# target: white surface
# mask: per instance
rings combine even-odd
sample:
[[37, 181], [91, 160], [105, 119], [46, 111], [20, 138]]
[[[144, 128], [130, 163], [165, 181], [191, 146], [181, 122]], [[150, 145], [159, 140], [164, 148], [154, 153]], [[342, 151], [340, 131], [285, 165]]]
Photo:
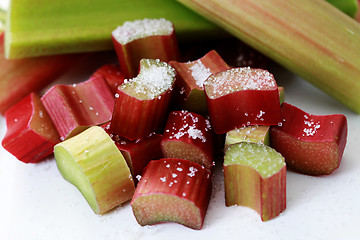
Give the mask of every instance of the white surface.
[[[55, 161], [51, 158], [38, 164], [23, 164], [0, 147], [0, 185], [1, 193], [0, 204], [2, 208], [0, 216], [0, 239], [141, 239], [193, 239], [198, 238], [217, 239], [221, 238], [266, 239], [358, 239], [357, 230], [359, 225], [360, 205], [360, 163], [359, 159], [360, 151], [360, 116], [353, 113], [301, 79], [278, 67], [273, 72], [280, 86], [284, 86], [286, 91], [286, 101], [299, 107], [312, 114], [330, 114], [341, 113], [347, 115], [349, 131], [347, 144], [340, 168], [331, 175], [319, 177], [312, 177], [288, 171], [287, 178], [287, 208], [279, 217], [267, 222], [262, 222], [258, 214], [249, 208], [241, 207], [225, 207], [222, 174], [220, 165], [216, 170], [214, 178], [214, 191], [202, 231], [196, 231], [174, 223], [166, 223], [148, 227], [140, 227], [133, 216], [130, 205], [126, 204], [103, 216], [97, 216], [92, 211], [77, 189], [63, 179], [57, 169]], [[87, 75], [94, 69], [96, 64], [90, 64], [63, 77], [61, 81], [68, 79], [74, 79], [85, 80]], [[0, 121], [0, 140], [6, 132], [5, 120], [1, 116]]]

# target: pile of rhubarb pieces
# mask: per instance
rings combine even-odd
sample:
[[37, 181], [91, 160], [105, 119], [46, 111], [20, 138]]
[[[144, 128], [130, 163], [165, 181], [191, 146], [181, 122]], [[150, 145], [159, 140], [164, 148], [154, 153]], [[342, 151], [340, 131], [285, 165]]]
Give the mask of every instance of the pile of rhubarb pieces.
[[216, 50], [211, 50], [199, 59], [191, 61], [180, 61], [180, 52], [173, 25], [170, 21], [163, 19], [145, 19], [126, 22], [111, 33], [119, 64], [110, 63], [101, 67], [86, 81], [71, 85], [55, 85], [41, 96], [33, 92], [11, 107], [5, 113], [7, 131], [2, 143], [3, 147], [21, 161], [27, 163], [36, 163], [53, 154], [60, 172], [64, 178], [78, 188], [96, 214], [103, 214], [120, 205], [129, 201], [137, 221], [141, 226], [163, 222], [176, 222], [193, 229], [201, 229], [211, 197], [213, 172], [215, 164], [223, 164], [225, 193], [225, 202], [227, 206], [237, 205], [246, 206], [256, 210], [264, 222], [274, 218], [286, 209], [286, 168], [308, 175], [323, 175], [330, 174], [339, 167], [347, 140], [347, 121], [345, 116], [340, 114], [323, 116], [309, 114], [294, 106], [284, 102], [284, 88], [278, 87], [273, 75], [267, 70], [248, 66], [232, 67], [226, 63]]

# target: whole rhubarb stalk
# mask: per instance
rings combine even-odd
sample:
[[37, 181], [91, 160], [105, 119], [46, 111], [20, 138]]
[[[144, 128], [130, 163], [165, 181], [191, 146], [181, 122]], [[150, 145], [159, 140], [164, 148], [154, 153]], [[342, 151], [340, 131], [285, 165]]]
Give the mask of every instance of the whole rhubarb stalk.
[[354, 111], [360, 114], [360, 83], [359, 79], [360, 71], [360, 37], [360, 25], [354, 20], [337, 9], [327, 2], [322, 0], [286, 0], [259, 0], [255, 1], [249, 0], [234, 1], [230, 0], [178, 0], [182, 3], [214, 22], [245, 42], [327, 93]]
[[28, 58], [24, 59], [10, 60], [5, 59], [4, 54], [4, 33], [0, 32], [0, 90], [1, 88], [0, 97], [0, 113], [3, 114], [10, 107], [22, 99], [30, 93], [39, 91], [54, 81], [68, 70], [75, 64], [85, 58], [86, 54], [70, 54], [41, 57]]

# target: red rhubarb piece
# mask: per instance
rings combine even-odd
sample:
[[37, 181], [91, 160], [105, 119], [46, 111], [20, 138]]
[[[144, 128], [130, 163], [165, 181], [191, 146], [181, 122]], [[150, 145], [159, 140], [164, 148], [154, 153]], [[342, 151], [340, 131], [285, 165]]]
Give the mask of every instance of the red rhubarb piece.
[[121, 71], [126, 78], [133, 78], [138, 74], [140, 60], [144, 58], [153, 59], [159, 59], [162, 61], [167, 62], [171, 60], [177, 60], [179, 57], [179, 50], [173, 24], [169, 21], [164, 19], [144, 19], [142, 20], [128, 21], [115, 29], [112, 33], [113, 42], [120, 66]]
[[110, 123], [103, 125], [103, 127], [115, 143], [117, 147], [120, 151], [124, 157], [130, 169], [135, 180], [138, 175], [141, 175], [141, 173], [148, 163], [152, 160], [159, 159], [163, 157], [160, 145], [162, 138], [162, 134], [153, 134], [145, 138], [139, 140], [131, 141], [118, 135], [113, 133], [110, 127]]
[[187, 160], [171, 158], [156, 160], [151, 161], [145, 169], [134, 194], [131, 204], [135, 218], [141, 226], [155, 224], [163, 222], [175, 222], [194, 229], [198, 230], [202, 228], [203, 223], [206, 213], [211, 195], [211, 173], [207, 169], [200, 165]]
[[114, 96], [106, 81], [101, 77], [95, 77], [81, 83], [70, 85], [57, 85], [48, 90], [41, 99], [50, 116], [53, 121], [62, 141], [79, 133], [91, 126], [103, 124], [110, 121], [114, 105]]
[[58, 55], [42, 57], [31, 58], [12, 60], [5, 59], [4, 54], [4, 33], [0, 33], [0, 87], [1, 91], [0, 96], [0, 113], [3, 114], [10, 107], [25, 97], [32, 92], [38, 92], [62, 75], [71, 67], [85, 57], [85, 54], [74, 54]]
[[8, 109], [5, 113], [5, 117], [7, 125], [7, 131], [2, 143], [3, 147], [21, 161], [27, 163], [35, 163], [52, 154], [54, 145], [60, 141], [59, 136], [38, 95], [34, 93], [31, 93], [19, 102]]
[[171, 99], [172, 88], [175, 80], [175, 70], [168, 64], [159, 60], [149, 59], [142, 59], [140, 62], [140, 71], [137, 77], [126, 81], [119, 87], [117, 92], [115, 95], [115, 106], [111, 123], [111, 129], [114, 133], [131, 140], [141, 139], [150, 135], [151, 133], [159, 131], [165, 123], [169, 104]]
[[339, 167], [345, 147], [347, 139], [347, 120], [345, 116], [341, 114], [325, 115], [315, 115], [309, 114], [294, 106], [283, 102], [281, 108], [283, 120], [280, 125], [271, 128], [271, 143], [274, 148], [284, 156], [288, 167], [305, 174], [312, 175], [318, 175], [329, 174]]
[[188, 160], [204, 166], [209, 169], [212, 168], [215, 154], [214, 139], [214, 135], [211, 129], [210, 122], [201, 115], [183, 110], [184, 111], [172, 111], [169, 115], [161, 143], [161, 146], [164, 157], [169, 158], [179, 158]]
[[182, 109], [186, 109], [193, 112], [200, 113], [206, 113], [207, 111], [205, 94], [203, 85], [205, 80], [212, 74], [229, 69], [229, 67], [226, 63], [216, 51], [212, 50], [205, 55], [201, 58], [197, 60], [190, 62], [186, 62], [170, 61], [169, 63], [174, 67], [177, 72], [177, 79], [175, 85], [175, 89], [174, 93], [176, 94], [175, 98]]
[[240, 128], [249, 125], [277, 125], [281, 120], [281, 114], [278, 88], [275, 80], [272, 74], [265, 70], [259, 69], [253, 69], [247, 67], [243, 68], [235, 68], [220, 72], [212, 75], [205, 81], [204, 85], [211, 124], [215, 132], [219, 134], [225, 133], [236, 128]]
[[115, 94], [117, 90], [117, 87], [123, 83], [125, 79], [125, 78], [121, 72], [119, 66], [115, 64], [108, 64], [104, 65], [98, 69], [92, 74], [90, 78], [96, 77], [99, 76], [103, 77], [107, 82], [112, 90], [113, 93]]

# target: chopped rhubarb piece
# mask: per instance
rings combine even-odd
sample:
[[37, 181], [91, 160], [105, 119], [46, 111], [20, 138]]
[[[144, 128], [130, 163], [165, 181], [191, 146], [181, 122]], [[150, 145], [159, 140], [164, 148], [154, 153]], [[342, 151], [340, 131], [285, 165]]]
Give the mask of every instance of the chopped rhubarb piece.
[[281, 120], [281, 114], [278, 88], [275, 80], [272, 74], [265, 70], [259, 69], [253, 69], [246, 67], [244, 68], [235, 68], [220, 72], [212, 75], [205, 81], [204, 85], [211, 124], [215, 132], [219, 134], [225, 133], [231, 130], [249, 125], [277, 125]]
[[214, 158], [215, 154], [214, 147], [214, 134], [211, 129], [210, 122], [201, 115], [183, 110], [184, 111], [172, 111], [169, 115], [161, 143], [161, 147], [164, 157], [169, 158], [179, 158], [188, 160], [204, 166], [210, 170], [214, 164]]
[[234, 144], [228, 147], [225, 154], [224, 161], [224, 170], [225, 196], [226, 206], [239, 205], [251, 208], [258, 212], [261, 217], [262, 221], [267, 221], [276, 217], [286, 208], [286, 166], [284, 158], [280, 154], [270, 147], [263, 144], [251, 143], [241, 142], [243, 143]]
[[230, 131], [226, 133], [225, 144], [225, 148], [232, 144], [234, 144], [242, 142], [251, 142], [263, 144], [268, 145], [270, 145], [270, 126], [253, 125], [251, 126], [247, 126], [242, 128], [238, 128]]
[[135, 190], [134, 183], [129, 169], [124, 158], [110, 137], [101, 127], [93, 126], [81, 133], [69, 139], [58, 144], [54, 148], [54, 153], [57, 165], [60, 172], [64, 179], [74, 185], [82, 194], [92, 209], [97, 214], [103, 214], [117, 206], [131, 199]]
[[38, 95], [34, 93], [31, 93], [22, 100], [10, 108], [5, 112], [5, 116], [7, 125], [7, 131], [2, 143], [3, 147], [21, 161], [27, 163], [35, 163], [52, 154], [54, 145], [60, 141], [59, 136], [51, 120]]
[[84, 58], [86, 54], [79, 54], [57, 55], [44, 57], [30, 58], [14, 60], [7, 60], [4, 56], [4, 33], [0, 33], [0, 87], [1, 91], [0, 98], [0, 113], [3, 114], [10, 107], [25, 97], [32, 92], [38, 92], [62, 75], [72, 66]]
[[279, 95], [279, 99], [281, 105], [284, 101], [285, 103], [285, 91], [284, 87], [278, 87]]
[[121, 72], [123, 73], [126, 78], [132, 78], [137, 75], [139, 68], [139, 61], [144, 58], [155, 59], [159, 59], [162, 61], [167, 62], [171, 60], [177, 60], [179, 57], [179, 52], [177, 40], [172, 22], [164, 19], [144, 19], [142, 20], [128, 21], [115, 29], [112, 33], [112, 37], [115, 49], [120, 65]]
[[103, 77], [95, 77], [81, 83], [70, 85], [57, 85], [48, 90], [41, 99], [50, 116], [53, 121], [62, 141], [79, 133], [91, 126], [103, 124], [110, 121], [114, 105], [114, 95]]
[[110, 122], [102, 126], [112, 139], [124, 157], [132, 173], [133, 177], [136, 177], [141, 174], [141, 173], [148, 163], [152, 160], [159, 159], [163, 157], [160, 145], [162, 138], [162, 134], [153, 134], [145, 138], [139, 140], [131, 141], [118, 135], [113, 133], [110, 127]]
[[211, 172], [199, 164], [186, 160], [173, 158], [165, 158], [151, 161], [145, 169], [134, 194], [131, 204], [136, 219], [141, 226], [150, 225], [165, 222], [175, 222], [194, 229], [198, 230], [202, 228], [203, 223], [206, 213], [211, 195]]
[[120, 85], [124, 82], [125, 78], [121, 72], [119, 66], [115, 64], [107, 64], [105, 65], [104, 65], [98, 69], [92, 74], [90, 78], [101, 76], [106, 80], [110, 87], [113, 93], [115, 94], [119, 85]]
[[137, 140], [148, 136], [152, 133], [160, 130], [161, 127], [165, 124], [168, 107], [170, 103], [172, 90], [175, 80], [175, 70], [168, 64], [157, 59], [142, 59], [140, 62], [140, 71], [137, 77], [126, 81], [119, 87], [117, 92], [115, 95], [115, 106], [111, 123], [111, 129], [114, 133], [131, 140]]
[[288, 167], [302, 173], [310, 175], [322, 175], [331, 173], [340, 166], [347, 139], [347, 120], [345, 116], [341, 114], [325, 115], [315, 115], [309, 114], [294, 106], [283, 102], [281, 109], [283, 120], [279, 126], [271, 127], [271, 143], [274, 148], [284, 156]]
[[211, 74], [226, 70], [230, 68], [217, 52], [213, 49], [201, 58], [197, 60], [190, 62], [185, 62], [171, 61], [169, 62], [172, 67], [174, 67], [177, 72], [177, 79], [175, 85], [175, 89], [174, 93], [178, 95], [175, 98], [182, 109], [186, 109], [192, 112], [201, 113], [206, 113], [207, 111], [206, 101], [203, 83]]

